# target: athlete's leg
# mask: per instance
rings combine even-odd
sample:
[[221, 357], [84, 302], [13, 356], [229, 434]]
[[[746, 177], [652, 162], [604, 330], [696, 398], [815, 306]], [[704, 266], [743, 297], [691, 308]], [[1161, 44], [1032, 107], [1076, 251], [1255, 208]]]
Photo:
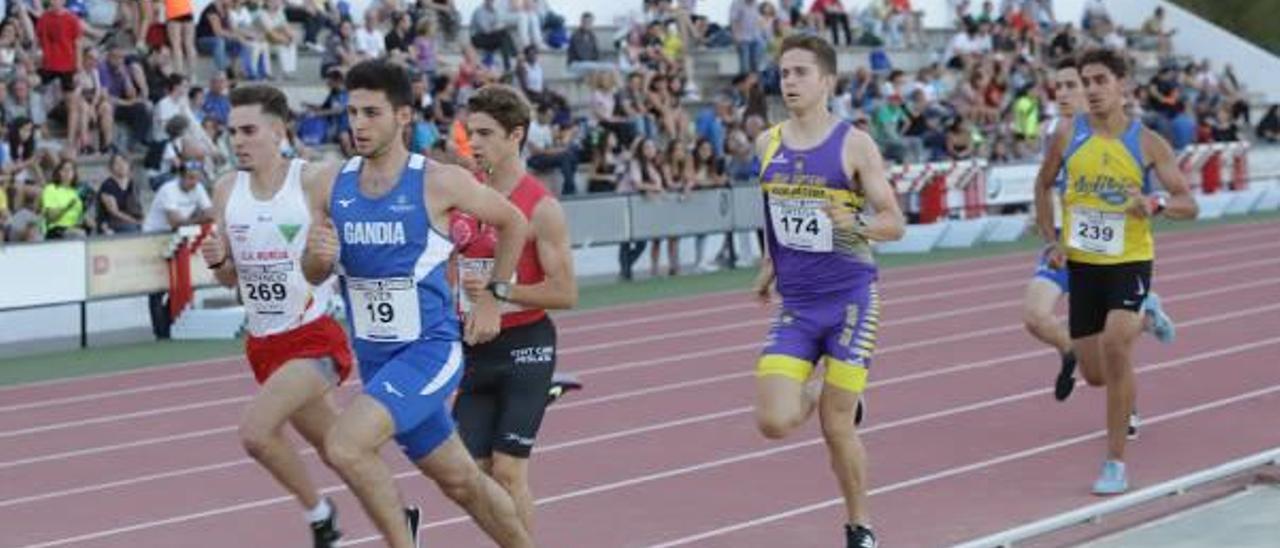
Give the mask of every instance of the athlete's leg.
[[486, 472], [511, 496], [517, 513], [525, 529], [532, 534], [533, 528], [533, 514], [534, 508], [533, 497], [528, 483], [529, 473], [529, 458], [510, 455], [500, 452], [494, 452], [490, 460], [492, 464]]
[[785, 308], [780, 310], [768, 335], [769, 341], [757, 363], [755, 418], [760, 432], [768, 439], [781, 439], [806, 421], [816, 408], [821, 385], [809, 382], [817, 358], [823, 330], [809, 319], [809, 311], [798, 313]]
[[296, 431], [312, 446], [316, 449], [318, 455], [327, 466], [329, 465], [324, 448], [325, 436], [330, 431], [338, 416], [338, 411], [333, 401], [331, 393], [319, 398], [315, 399], [305, 405], [293, 414], [289, 420]]
[[[828, 359], [827, 382], [823, 388], [819, 402], [819, 415], [824, 439], [828, 448], [831, 466], [839, 484], [844, 501], [848, 522], [855, 525], [868, 525], [866, 487], [866, 457], [865, 450], [857, 434], [854, 418], [855, 411], [862, 388], [858, 385], [865, 385], [865, 369], [845, 363], [835, 363]], [[844, 382], [832, 382], [835, 376], [848, 379]]]
[[1141, 314], [1132, 311], [1116, 309], [1108, 312], [1105, 331], [1100, 335], [1100, 343], [1105, 365], [1103, 371], [1107, 388], [1107, 412], [1108, 458], [1114, 460], [1123, 460], [1130, 415], [1136, 393], [1131, 358], [1133, 347], [1141, 332]]
[[[448, 438], [426, 456], [419, 459], [415, 463], [422, 472], [436, 482], [444, 494], [464, 509], [487, 534], [500, 546], [505, 548], [533, 546], [531, 537], [522, 524], [511, 496], [493, 479], [483, 473], [469, 454], [456, 434]], [[447, 421], [447, 415], [442, 409], [439, 415]]]
[[317, 359], [293, 359], [274, 372], [246, 408], [239, 427], [241, 441], [247, 453], [269, 471], [283, 487], [297, 498], [304, 508], [312, 510], [320, 501], [316, 489], [294, 447], [284, 435], [282, 426], [299, 410], [317, 401], [322, 401], [337, 377], [324, 376]]
[[1101, 342], [1101, 333], [1078, 338], [1072, 340], [1073, 352], [1077, 359], [1082, 376], [1090, 386], [1100, 387], [1106, 385], [1105, 367], [1106, 369], [1105, 358]]
[[1066, 326], [1054, 316], [1054, 307], [1063, 293], [1056, 283], [1038, 276], [1032, 279], [1026, 289], [1023, 304], [1023, 319], [1024, 325], [1030, 334], [1037, 339], [1065, 354], [1071, 350], [1071, 342]]
[[332, 467], [351, 488], [366, 512], [392, 548], [406, 548], [412, 546], [413, 540], [405, 524], [401, 498], [389, 468], [379, 456], [378, 451], [393, 435], [395, 428], [392, 416], [384, 405], [366, 393], [356, 398], [348, 408], [341, 413], [325, 440], [325, 452]]

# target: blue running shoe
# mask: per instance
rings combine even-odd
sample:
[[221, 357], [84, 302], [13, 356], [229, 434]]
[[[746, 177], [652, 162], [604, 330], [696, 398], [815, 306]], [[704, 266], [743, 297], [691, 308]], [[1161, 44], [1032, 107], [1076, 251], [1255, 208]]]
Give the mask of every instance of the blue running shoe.
[[1176, 334], [1176, 328], [1171, 318], [1162, 308], [1160, 297], [1156, 293], [1152, 292], [1147, 295], [1142, 306], [1142, 312], [1151, 319], [1148, 329], [1159, 341], [1166, 344], [1173, 342]]
[[1128, 488], [1125, 465], [1122, 461], [1106, 460], [1103, 464], [1102, 472], [1098, 480], [1094, 483], [1092, 492], [1096, 495], [1114, 495], [1126, 492]]

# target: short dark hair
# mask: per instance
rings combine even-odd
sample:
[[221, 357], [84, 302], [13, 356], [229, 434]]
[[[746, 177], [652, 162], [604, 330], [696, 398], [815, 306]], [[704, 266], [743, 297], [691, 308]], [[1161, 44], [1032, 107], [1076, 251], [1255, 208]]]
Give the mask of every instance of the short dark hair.
[[394, 109], [411, 105], [413, 101], [411, 83], [407, 69], [401, 64], [383, 59], [374, 59], [360, 62], [348, 71], [345, 78], [345, 86], [350, 93], [359, 90], [379, 91], [384, 93]]
[[291, 113], [286, 95], [277, 88], [265, 85], [256, 84], [236, 87], [229, 93], [229, 100], [232, 107], [251, 106], [256, 105], [260, 107], [263, 113], [270, 115], [287, 122], [290, 118]]
[[1128, 64], [1125, 58], [1118, 52], [1114, 50], [1105, 48], [1098, 48], [1087, 51], [1079, 57], [1078, 67], [1082, 69], [1086, 66], [1092, 64], [1099, 64], [1105, 67], [1117, 78], [1124, 78], [1128, 72]]
[[495, 119], [509, 135], [517, 127], [524, 128], [526, 134], [530, 121], [530, 107], [522, 95], [511, 86], [490, 84], [485, 86], [473, 94], [467, 102], [468, 108], [471, 113], [484, 113]]
[[824, 38], [812, 35], [793, 34], [783, 40], [780, 48], [779, 57], [792, 49], [799, 49], [811, 52], [817, 60], [819, 66], [826, 74], [833, 75], [837, 74], [837, 60], [835, 48]]
[[1073, 55], [1065, 55], [1057, 60], [1054, 64], [1054, 71], [1062, 70], [1073, 69], [1079, 70], [1080, 66], [1079, 59]]

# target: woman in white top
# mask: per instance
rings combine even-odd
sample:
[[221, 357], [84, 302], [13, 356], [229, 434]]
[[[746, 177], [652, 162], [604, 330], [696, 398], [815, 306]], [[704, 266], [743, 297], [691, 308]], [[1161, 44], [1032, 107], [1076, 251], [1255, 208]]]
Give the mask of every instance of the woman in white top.
[[[297, 59], [298, 37], [286, 18], [283, 0], [267, 0], [266, 8], [258, 11], [257, 24], [269, 45], [271, 52], [279, 59], [284, 78], [293, 79], [297, 69]], [[273, 73], [270, 63], [270, 56], [264, 56], [264, 72], [269, 75]]]
[[[95, 153], [105, 151], [112, 142], [114, 134], [113, 108], [106, 90], [99, 79], [98, 64], [99, 54], [93, 47], [83, 49], [81, 66], [74, 76], [77, 92], [69, 95], [69, 100], [77, 103], [76, 107], [81, 114], [78, 118], [76, 127], [69, 128], [68, 142], [79, 149], [81, 153]], [[99, 131], [96, 136], [93, 131], [95, 124]]]
[[264, 30], [258, 25], [257, 16], [258, 10], [256, 6], [251, 9], [249, 3], [242, 0], [234, 0], [234, 7], [228, 16], [231, 30], [241, 41], [241, 58], [247, 78], [251, 80], [258, 79], [265, 79], [268, 75], [267, 65], [268, 61], [268, 45]]

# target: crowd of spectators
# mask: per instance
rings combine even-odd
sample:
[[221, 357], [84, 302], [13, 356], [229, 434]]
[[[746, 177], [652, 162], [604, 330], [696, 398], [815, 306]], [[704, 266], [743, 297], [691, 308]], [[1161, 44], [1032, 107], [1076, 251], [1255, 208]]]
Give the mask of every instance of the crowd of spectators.
[[[775, 59], [782, 39], [797, 32], [826, 36], [842, 50], [856, 46], [858, 69], [840, 75], [832, 110], [872, 135], [889, 161], [902, 163], [983, 158], [996, 162], [1033, 159], [1041, 148], [1042, 122], [1057, 115], [1047, 76], [1054, 60], [1089, 47], [1124, 47], [1153, 57], [1156, 76], [1133, 86], [1131, 110], [1180, 148], [1195, 142], [1280, 138], [1280, 125], [1274, 105], [1253, 129], [1245, 90], [1231, 67], [1177, 57], [1170, 47], [1173, 34], [1159, 8], [1136, 30], [1115, 25], [1102, 0], [1089, 0], [1079, 21], [1059, 19], [1048, 0], [951, 1], [954, 35], [931, 40], [910, 0], [736, 0], [717, 22], [696, 13], [696, 0], [644, 0], [635, 13], [602, 31], [588, 12], [571, 28], [547, 0], [485, 0], [466, 16], [449, 0], [373, 0], [357, 20], [347, 0], [215, 0], [197, 14], [190, 0], [8, 0], [0, 32], [0, 118], [6, 135], [0, 144], [0, 237], [14, 242], [169, 229], [206, 218], [208, 180], [235, 165], [227, 142], [228, 91], [237, 84], [259, 81], [323, 89], [322, 102], [300, 102], [287, 154], [349, 153], [343, 72], [364, 58], [389, 57], [408, 65], [413, 76], [414, 121], [406, 137], [412, 150], [471, 166], [464, 122], [468, 96], [490, 82], [507, 82], [524, 91], [537, 113], [527, 137], [528, 164], [564, 194], [634, 191], [654, 200], [684, 200], [695, 190], [750, 183], [759, 168], [753, 143], [780, 115], [772, 98], [779, 88]], [[693, 261], [681, 261], [675, 240], [624, 245], [619, 255], [625, 277], [649, 246], [651, 274], [677, 274], [682, 264], [703, 268], [734, 264], [733, 240], [707, 254], [699, 237]], [[738, 75], [695, 74], [695, 58], [706, 49], [736, 52]], [[94, 157], [107, 174], [86, 181], [77, 171]], [[299, 57], [317, 56], [319, 73], [300, 73]], [[922, 52], [928, 61], [903, 67], [900, 58]]]

